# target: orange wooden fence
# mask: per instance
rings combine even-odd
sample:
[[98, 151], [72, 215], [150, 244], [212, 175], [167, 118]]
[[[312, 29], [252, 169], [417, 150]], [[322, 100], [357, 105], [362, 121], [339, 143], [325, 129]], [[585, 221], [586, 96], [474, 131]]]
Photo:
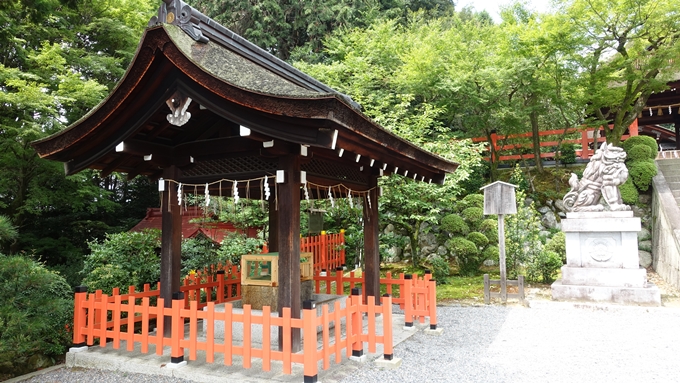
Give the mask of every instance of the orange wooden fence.
[[334, 234], [328, 234], [324, 232], [317, 236], [301, 237], [300, 242], [301, 248], [301, 252], [314, 252], [313, 266], [315, 271], [319, 271], [332, 270], [338, 267], [345, 265], [345, 247], [344, 230], [340, 230], [340, 233]]
[[[534, 153], [506, 155], [497, 156], [500, 152], [510, 150], [525, 148], [532, 148], [533, 143], [529, 141], [532, 136], [532, 132], [527, 133], [502, 136], [495, 133], [491, 133], [491, 143], [494, 147], [494, 153], [491, 153], [492, 156], [496, 155], [500, 161], [526, 159], [534, 159]], [[580, 144], [580, 149], [576, 149], [577, 156], [583, 159], [589, 159], [594, 153], [594, 149], [589, 146], [594, 143], [594, 128], [568, 128], [567, 134], [579, 132], [581, 137], [577, 139], [567, 139], [562, 141], [563, 144], [569, 143]], [[622, 140], [638, 135], [638, 123], [636, 119], [630, 126], [628, 130], [629, 134], [622, 136]], [[558, 136], [563, 134], [565, 130], [540, 131], [539, 136], [543, 137], [548, 136]], [[552, 140], [550, 141], [541, 141], [540, 147], [557, 147], [558, 141]], [[556, 152], [552, 151], [550, 152], [541, 153], [541, 158], [555, 158]], [[473, 142], [488, 142], [488, 137], [477, 137], [472, 139]], [[601, 135], [598, 139], [598, 143], [604, 142], [606, 138]], [[516, 143], [508, 143], [507, 141], [514, 142]], [[486, 160], [490, 160], [487, 156]]]
[[[391, 272], [387, 272], [385, 278], [380, 278], [380, 284], [385, 286], [386, 293], [393, 297], [392, 302], [399, 305], [405, 314], [405, 326], [409, 327], [413, 325], [414, 318], [422, 323], [429, 317], [430, 328], [435, 330], [437, 325], [436, 302], [436, 282], [431, 279], [431, 273], [427, 272], [423, 277], [401, 273], [397, 278], [392, 277]], [[364, 280], [363, 276], [357, 276], [353, 270], [345, 277], [342, 267], [337, 267], [334, 273], [325, 273], [315, 272], [314, 278], [315, 284], [315, 292], [328, 294], [345, 295], [346, 288], [351, 290], [363, 284]]]
[[[108, 296], [100, 292], [89, 294], [81, 289], [75, 293], [74, 344], [91, 346], [97, 343], [104, 348], [110, 340], [114, 349], [120, 349], [120, 341], [125, 341], [127, 351], [133, 351], [136, 343], [140, 345], [141, 353], [149, 353], [150, 346], [155, 346], [155, 353], [162, 356], [165, 346], [171, 349], [171, 362], [178, 363], [184, 360], [185, 350], [189, 351], [189, 360], [196, 360], [198, 350], [205, 351], [206, 362], [213, 363], [217, 354], [221, 354], [224, 365], [232, 365], [235, 356], [241, 356], [243, 368], [251, 368], [253, 358], [260, 358], [264, 372], [271, 370], [271, 361], [280, 361], [283, 365], [283, 373], [291, 374], [293, 363], [303, 364], [305, 379], [315, 381], [318, 371], [318, 361], [322, 362], [323, 369], [329, 369], [332, 354], [336, 363], [340, 363], [343, 351], [348, 356], [362, 356], [365, 343], [370, 353], [375, 353], [377, 344], [383, 344], [385, 359], [392, 359], [393, 350], [392, 329], [392, 299], [388, 296], [382, 297], [381, 305], [377, 306], [374, 299], [369, 299], [367, 304], [362, 303], [360, 292], [355, 290], [343, 309], [336, 301], [333, 312], [329, 312], [328, 305], [323, 305], [320, 317], [310, 300], [305, 302], [301, 319], [292, 318], [290, 308], [284, 308], [281, 316], [271, 316], [270, 307], [264, 307], [261, 315], [254, 315], [249, 305], [244, 306], [242, 313], [233, 311], [231, 304], [227, 303], [224, 312], [215, 311], [215, 301], [208, 301], [204, 310], [199, 309], [198, 301], [194, 300], [186, 307], [181, 293], [177, 293], [170, 308], [164, 308], [164, 299], [158, 298], [155, 306], [148, 295], [134, 300], [132, 294]], [[293, 353], [290, 337], [285, 337], [281, 350], [271, 350], [270, 327], [281, 327], [285, 334], [299, 328], [303, 333], [302, 352]], [[149, 318], [170, 317], [172, 322], [171, 338], [164, 336], [164, 321], [158, 320], [155, 333], [149, 331]], [[253, 344], [251, 336], [251, 325], [262, 326], [262, 345]], [[234, 342], [231, 323], [243, 323], [243, 342]], [[225, 329], [224, 341], [215, 341], [215, 321], [222, 321]], [[140, 317], [141, 330], [126, 324], [125, 319]], [[198, 320], [204, 320], [206, 327], [204, 338], [198, 339]], [[382, 329], [376, 321], [376, 315], [382, 315]], [[363, 316], [367, 317], [367, 328], [364, 332]], [[317, 325], [322, 328], [321, 334], [317, 335]], [[185, 323], [188, 323], [189, 332], [185, 334]], [[331, 338], [331, 322], [335, 326]]]

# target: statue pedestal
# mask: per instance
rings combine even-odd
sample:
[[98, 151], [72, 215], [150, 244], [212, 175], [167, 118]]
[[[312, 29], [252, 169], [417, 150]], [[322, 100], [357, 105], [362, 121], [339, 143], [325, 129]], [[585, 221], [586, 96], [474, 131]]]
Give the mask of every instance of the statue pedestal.
[[588, 301], [646, 305], [661, 305], [659, 288], [647, 281], [645, 268], [639, 268], [637, 234], [641, 229], [640, 219], [633, 217], [632, 211], [604, 212], [585, 212], [567, 213], [567, 218], [562, 220], [562, 228], [566, 236], [567, 264], [562, 267], [562, 279], [555, 282], [551, 287], [553, 299], [563, 301]]

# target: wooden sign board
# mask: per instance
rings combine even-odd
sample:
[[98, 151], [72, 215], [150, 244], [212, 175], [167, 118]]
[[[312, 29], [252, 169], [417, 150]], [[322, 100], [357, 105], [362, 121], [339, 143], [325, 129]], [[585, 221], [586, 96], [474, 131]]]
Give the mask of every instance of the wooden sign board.
[[516, 214], [517, 212], [515, 192], [516, 185], [515, 185], [500, 181], [497, 181], [481, 188], [480, 190], [484, 190], [484, 215], [493, 215]]

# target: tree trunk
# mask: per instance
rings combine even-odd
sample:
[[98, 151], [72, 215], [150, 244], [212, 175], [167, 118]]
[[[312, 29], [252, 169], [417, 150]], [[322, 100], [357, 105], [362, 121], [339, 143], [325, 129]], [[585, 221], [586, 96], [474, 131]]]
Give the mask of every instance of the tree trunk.
[[544, 172], [543, 171], [540, 142], [541, 142], [539, 134], [538, 112], [535, 110], [530, 111], [530, 119], [532, 131], [533, 151], [536, 166], [536, 170], [540, 173]]

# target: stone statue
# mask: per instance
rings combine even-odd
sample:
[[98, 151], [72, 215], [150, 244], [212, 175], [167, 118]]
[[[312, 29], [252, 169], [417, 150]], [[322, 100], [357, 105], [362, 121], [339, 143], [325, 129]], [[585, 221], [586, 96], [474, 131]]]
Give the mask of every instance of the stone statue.
[[571, 189], [563, 198], [564, 205], [567, 210], [576, 212], [589, 211], [602, 211], [606, 209], [600, 202], [600, 196], [604, 199], [612, 211], [623, 211], [630, 210], [630, 206], [624, 205], [618, 187], [628, 179], [628, 171], [624, 163], [626, 155], [622, 148], [605, 143], [595, 152], [584, 172], [581, 181], [573, 172], [569, 182]]

